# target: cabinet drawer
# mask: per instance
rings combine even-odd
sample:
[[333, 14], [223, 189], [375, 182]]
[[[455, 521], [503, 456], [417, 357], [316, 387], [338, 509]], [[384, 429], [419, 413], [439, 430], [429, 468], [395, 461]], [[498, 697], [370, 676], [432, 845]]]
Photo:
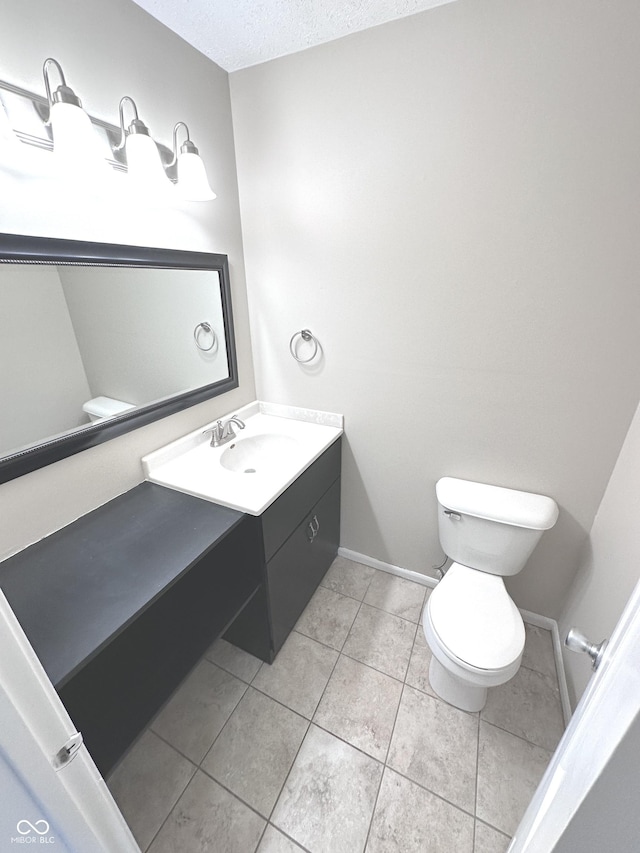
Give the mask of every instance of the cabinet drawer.
[[340, 475], [341, 455], [341, 439], [338, 439], [262, 514], [265, 560], [269, 561], [278, 549], [321, 497]]
[[338, 479], [300, 524], [284, 545], [267, 564], [267, 579], [271, 609], [271, 618], [274, 652], [277, 653], [316, 589], [336, 555], [339, 541], [340, 523], [340, 479]]

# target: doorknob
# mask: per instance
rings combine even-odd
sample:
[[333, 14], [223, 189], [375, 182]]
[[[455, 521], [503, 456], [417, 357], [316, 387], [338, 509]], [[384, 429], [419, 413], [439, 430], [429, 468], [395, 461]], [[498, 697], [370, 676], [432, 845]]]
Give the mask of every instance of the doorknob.
[[600, 663], [605, 650], [608, 644], [608, 640], [604, 639], [598, 644], [590, 642], [580, 631], [575, 628], [571, 628], [568, 633], [565, 639], [565, 644], [571, 651], [588, 654], [592, 661], [592, 667], [595, 671]]

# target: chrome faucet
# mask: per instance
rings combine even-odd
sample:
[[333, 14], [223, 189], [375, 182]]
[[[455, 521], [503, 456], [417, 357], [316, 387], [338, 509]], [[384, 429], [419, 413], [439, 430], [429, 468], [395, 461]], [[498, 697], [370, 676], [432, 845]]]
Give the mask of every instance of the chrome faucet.
[[234, 439], [236, 435], [232, 425], [235, 424], [241, 429], [245, 429], [245, 423], [235, 415], [224, 422], [219, 419], [213, 428], [207, 429], [202, 433], [206, 435], [211, 433], [210, 447], [218, 447]]

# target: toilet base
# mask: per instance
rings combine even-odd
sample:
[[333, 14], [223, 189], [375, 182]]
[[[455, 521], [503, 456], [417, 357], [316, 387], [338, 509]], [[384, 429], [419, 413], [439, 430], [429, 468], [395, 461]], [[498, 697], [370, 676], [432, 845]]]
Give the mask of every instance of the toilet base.
[[450, 673], [437, 659], [434, 654], [431, 659], [429, 670], [429, 682], [435, 693], [446, 702], [462, 710], [469, 712], [478, 712], [485, 706], [487, 697], [487, 688], [464, 682]]

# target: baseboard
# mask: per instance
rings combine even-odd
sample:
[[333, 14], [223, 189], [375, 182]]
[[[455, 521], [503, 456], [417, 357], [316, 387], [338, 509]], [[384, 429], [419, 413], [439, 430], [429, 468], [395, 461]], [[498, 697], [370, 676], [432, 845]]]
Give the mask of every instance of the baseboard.
[[[562, 653], [562, 646], [557, 622], [549, 617], [544, 616], [526, 610], [520, 609], [523, 620], [537, 627], [551, 631], [562, 709], [566, 727], [572, 715]], [[439, 580], [418, 572], [393, 565], [346, 548], [340, 547], [338, 551], [339, 556], [421, 584], [434, 589]]]
[[549, 630], [551, 632], [561, 701], [565, 725], [568, 725], [572, 713], [562, 653], [562, 645], [559, 633], [558, 623], [549, 617], [543, 616], [520, 608], [520, 610], [523, 620], [535, 626]]
[[434, 589], [437, 584], [437, 579], [431, 577], [415, 571], [402, 568], [345, 548], [341, 547], [338, 550], [338, 555], [355, 562], [363, 564], [424, 585]]

